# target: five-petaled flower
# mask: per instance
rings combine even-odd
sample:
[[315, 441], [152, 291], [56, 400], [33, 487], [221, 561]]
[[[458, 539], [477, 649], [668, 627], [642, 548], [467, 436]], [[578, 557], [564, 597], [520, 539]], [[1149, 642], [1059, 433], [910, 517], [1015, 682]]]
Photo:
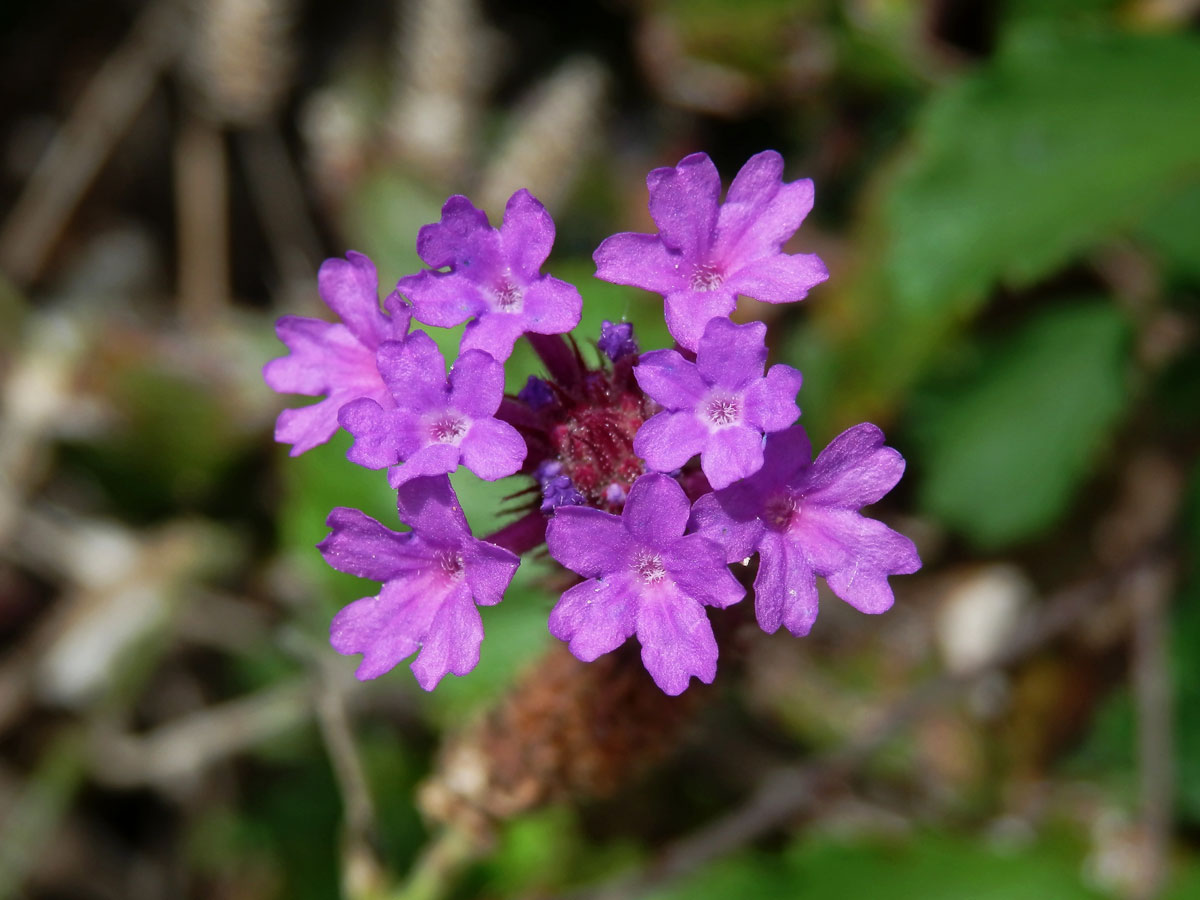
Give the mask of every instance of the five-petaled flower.
[[527, 452], [525, 443], [513, 426], [494, 417], [503, 398], [503, 366], [484, 351], [474, 350], [462, 353], [446, 378], [444, 360], [434, 341], [420, 330], [403, 341], [384, 342], [377, 353], [378, 368], [394, 400], [395, 408], [387, 410], [372, 398], [359, 399], [343, 408], [338, 421], [356, 440], [346, 455], [352, 461], [370, 468], [391, 467], [388, 478], [393, 489], [418, 476], [449, 474], [462, 464], [484, 480], [495, 480], [518, 472]]
[[568, 332], [580, 322], [582, 299], [575, 286], [540, 272], [556, 237], [553, 221], [542, 205], [524, 188], [508, 199], [501, 228], [491, 228], [485, 213], [474, 207], [466, 197], [454, 195], [444, 204], [440, 222], [421, 227], [416, 245], [421, 259], [436, 270], [448, 267], [448, 271], [424, 271], [400, 279], [398, 289], [413, 301], [415, 318], [428, 325], [451, 327], [471, 319], [461, 340], [461, 350], [480, 349], [503, 361], [511, 355], [515, 341], [524, 333], [557, 334]]
[[724, 547], [729, 563], [759, 553], [759, 570], [754, 584], [756, 616], [763, 630], [774, 633], [781, 624], [798, 637], [808, 634], [819, 612], [815, 576], [822, 576], [836, 595], [864, 613], [882, 613], [894, 603], [888, 575], [916, 572], [921, 563], [912, 542], [877, 520], [861, 516], [859, 509], [879, 500], [897, 483], [906, 465], [898, 452], [884, 445], [884, 434], [873, 424], [860, 424], [842, 433], [811, 463], [811, 449], [805, 430], [799, 425], [767, 437], [764, 466], [756, 474], [725, 489], [701, 497], [694, 506], [691, 525]]
[[376, 352], [382, 342], [404, 338], [409, 328], [411, 309], [395, 291], [385, 301], [388, 315], [379, 309], [376, 268], [366, 256], [351, 250], [345, 259], [332, 258], [323, 262], [318, 275], [319, 292], [324, 302], [343, 320], [339, 324], [300, 316], [283, 316], [276, 325], [277, 336], [289, 348], [290, 354], [267, 363], [263, 371], [265, 381], [275, 392], [327, 397], [318, 403], [279, 413], [274, 436], [278, 442], [292, 444], [290, 455], [296, 456], [330, 439], [338, 427], [338, 413], [344, 405], [364, 396], [389, 409], [393, 401], [376, 366]]
[[517, 555], [472, 536], [447, 476], [416, 479], [398, 489], [398, 516], [413, 529], [403, 534], [392, 530], [356, 509], [335, 508], [326, 521], [332, 531], [318, 546], [326, 561], [337, 570], [384, 583], [378, 595], [357, 600], [342, 609], [331, 622], [331, 645], [342, 654], [363, 654], [356, 675], [361, 681], [378, 677], [418, 650], [420, 654], [410, 666], [422, 688], [432, 690], [447, 672], [463, 676], [477, 665], [484, 632], [477, 606], [499, 603], [519, 564]]
[[690, 362], [673, 350], [652, 351], [641, 356], [633, 372], [642, 390], [666, 409], [645, 422], [635, 437], [634, 450], [652, 469], [665, 472], [677, 469], [699, 452], [702, 470], [713, 488], [723, 488], [759, 470], [763, 461], [762, 436], [789, 427], [801, 413], [794, 400], [802, 382], [800, 371], [779, 363], [764, 374], [767, 351], [765, 343], [766, 326], [760, 322], [738, 325], [725, 318], [711, 319], [701, 337], [695, 363]]
[[639, 287], [664, 295], [666, 322], [672, 336], [684, 347], [694, 351], [710, 318], [730, 316], [740, 294], [773, 304], [802, 300], [811, 288], [827, 279], [829, 273], [816, 254], [784, 254], [781, 248], [799, 227], [814, 203], [811, 179], [782, 183], [783, 159], [776, 151], [764, 151], [752, 157], [733, 180], [724, 203], [720, 203], [721, 182], [717, 169], [707, 154], [698, 153], [685, 157], [676, 167], [658, 168], [647, 177], [650, 212], [659, 229], [658, 234], [619, 233], [606, 239], [594, 254], [599, 279]]
[[684, 535], [691, 507], [680, 484], [665, 475], [648, 474], [634, 482], [620, 517], [594, 508], [578, 506], [559, 506], [546, 532], [547, 545], [553, 558], [588, 579], [565, 592], [551, 613], [548, 625], [552, 634], [568, 642], [572, 654], [587, 662], [617, 648], [635, 633], [642, 646], [643, 663], [661, 689], [672, 696], [684, 691], [692, 675], [709, 684], [716, 674], [717, 644], [703, 606], [725, 608], [739, 601], [746, 592], [728, 570], [722, 547], [699, 534]]

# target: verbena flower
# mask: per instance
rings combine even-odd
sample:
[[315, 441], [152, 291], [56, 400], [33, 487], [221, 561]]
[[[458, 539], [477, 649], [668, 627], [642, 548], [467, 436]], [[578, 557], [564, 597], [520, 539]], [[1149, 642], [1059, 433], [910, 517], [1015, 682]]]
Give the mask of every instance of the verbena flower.
[[416, 246], [421, 259], [434, 269], [399, 279], [398, 289], [412, 300], [416, 318], [425, 324], [450, 327], [471, 319], [462, 337], [461, 350], [482, 349], [501, 362], [511, 355], [515, 341], [524, 333], [557, 334], [569, 331], [580, 322], [582, 300], [576, 287], [539, 272], [553, 245], [556, 229], [546, 209], [526, 190], [519, 190], [507, 202], [501, 229], [491, 228], [485, 214], [473, 206], [465, 196], [452, 196], [443, 207], [441, 221], [421, 228]]
[[338, 427], [338, 413], [345, 404], [364, 396], [389, 409], [393, 401], [376, 367], [375, 354], [381, 342], [404, 338], [409, 328], [411, 309], [394, 291], [386, 300], [387, 315], [379, 309], [376, 268], [365, 255], [351, 251], [345, 259], [327, 259], [319, 269], [318, 290], [325, 304], [343, 320], [336, 324], [308, 317], [286, 316], [279, 320], [275, 329], [280, 340], [289, 348], [289, 355], [268, 362], [263, 371], [265, 381], [275, 392], [327, 397], [318, 403], [281, 412], [276, 423], [275, 440], [293, 445], [289, 455], [296, 456], [329, 440]]
[[548, 527], [546, 541], [553, 558], [588, 579], [564, 593], [550, 615], [549, 629], [557, 637], [568, 642], [572, 654], [587, 662], [615, 649], [635, 633], [641, 643], [643, 663], [661, 689], [672, 696], [682, 692], [693, 675], [708, 684], [715, 677], [718, 648], [703, 606], [723, 608], [739, 601], [746, 593], [727, 568], [722, 548], [699, 534], [684, 535], [691, 507], [679, 483], [664, 475], [650, 474], [639, 478], [630, 491], [621, 516], [579, 506], [558, 507]]
[[723, 546], [729, 563], [759, 553], [759, 570], [754, 584], [756, 617], [763, 630], [774, 633], [781, 624], [798, 637], [808, 634], [817, 616], [818, 601], [815, 577], [822, 576], [836, 595], [864, 613], [882, 613], [892, 606], [894, 597], [887, 576], [916, 572], [921, 562], [911, 541], [880, 522], [860, 515], [860, 508], [880, 500], [900, 479], [906, 463], [898, 452], [884, 445], [884, 434], [872, 424], [861, 424], [842, 433], [811, 463], [811, 449], [805, 430], [799, 425], [767, 437], [764, 464], [757, 473], [724, 489], [700, 498], [693, 509], [692, 527]]
[[357, 600], [342, 609], [331, 622], [330, 637], [333, 647], [342, 654], [363, 654], [356, 675], [361, 680], [375, 679], [415, 652], [421, 651], [410, 667], [422, 688], [431, 691], [448, 672], [462, 677], [477, 665], [484, 632], [477, 606], [499, 603], [519, 564], [517, 555], [473, 537], [447, 477], [442, 476], [412, 480], [398, 490], [398, 516], [413, 529], [404, 533], [393, 531], [356, 509], [335, 508], [326, 521], [332, 531], [317, 547], [334, 569], [383, 583], [378, 595]]
[[749, 159], [732, 182], [724, 203], [720, 203], [721, 184], [717, 169], [706, 153], [687, 155], [677, 166], [655, 169], [647, 178], [650, 212], [659, 229], [658, 234], [621, 233], [607, 238], [594, 254], [598, 278], [659, 293], [665, 296], [666, 322], [672, 336], [686, 349], [695, 350], [708, 320], [727, 316], [735, 309], [738, 294], [774, 304], [802, 300], [810, 289], [828, 278], [827, 269], [815, 254], [784, 254], [780, 248], [794, 234], [813, 205], [813, 186], [810, 179], [782, 183], [783, 159], [776, 151], [764, 151]]
[[514, 427], [494, 417], [503, 398], [504, 373], [501, 364], [483, 351], [473, 350], [462, 353], [446, 377], [444, 360], [434, 341], [419, 330], [402, 342], [394, 341], [382, 344], [377, 354], [378, 368], [396, 406], [387, 410], [371, 398], [360, 398], [342, 409], [339, 421], [356, 439], [346, 456], [352, 461], [370, 468], [391, 467], [388, 480], [394, 489], [414, 477], [452, 473], [461, 463], [484, 480], [495, 480], [518, 472], [527, 453], [525, 443]]
[[635, 337], [632, 323], [626, 322], [614, 323], [603, 319], [601, 327], [601, 334], [596, 346], [613, 362], [626, 357], [636, 357], [639, 353], [639, 348]]
[[710, 319], [700, 340], [694, 364], [672, 349], [643, 353], [633, 371], [640, 387], [666, 410], [649, 419], [635, 436], [634, 449], [653, 470], [668, 472], [679, 468], [699, 452], [702, 470], [713, 488], [723, 488], [759, 469], [763, 463], [762, 434], [788, 428], [801, 413], [794, 400], [803, 379], [799, 370], [778, 363], [763, 376], [767, 356], [765, 324], [758, 322], [738, 326], [725, 318]]

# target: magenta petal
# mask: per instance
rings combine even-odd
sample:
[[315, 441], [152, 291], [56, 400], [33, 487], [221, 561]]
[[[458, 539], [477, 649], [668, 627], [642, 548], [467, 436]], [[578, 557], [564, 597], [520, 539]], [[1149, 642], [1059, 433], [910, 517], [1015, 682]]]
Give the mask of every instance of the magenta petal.
[[[383, 409], [376, 401], [368, 398], [361, 398], [341, 407], [338, 417], [338, 423], [353, 436], [354, 440], [346, 455], [349, 461], [368, 468], [377, 469], [396, 464], [402, 459], [401, 443], [405, 444], [405, 449], [414, 449], [411, 430], [405, 427], [408, 417], [398, 417], [396, 411]], [[404, 418], [404, 424], [397, 422], [398, 418]]]
[[752, 261], [733, 272], [723, 286], [726, 290], [768, 303], [783, 303], [802, 300], [811, 288], [827, 280], [829, 275], [824, 263], [815, 254], [804, 254], [790, 255], [781, 253]]
[[701, 454], [701, 468], [713, 489], [719, 490], [758, 471], [763, 463], [762, 435], [752, 428], [735, 425], [720, 429], [710, 434]]
[[390, 325], [379, 308], [377, 274], [374, 264], [363, 254], [350, 251], [346, 259], [332, 258], [324, 261], [318, 272], [318, 289], [322, 298], [364, 345], [373, 349], [386, 335]]
[[427, 691], [432, 691], [448, 672], [462, 677], [473, 670], [478, 663], [484, 632], [481, 617], [466, 585], [460, 585], [445, 596], [422, 640], [420, 654], [410, 667], [421, 687]]
[[796, 231], [813, 206], [814, 186], [809, 178], [786, 184], [781, 183], [783, 164], [777, 153], [774, 160], [765, 160], [765, 154], [758, 154], [746, 163], [731, 185], [718, 222], [717, 252], [722, 259], [732, 258], [751, 259], [778, 252], [782, 246]]
[[776, 533], [768, 533], [764, 537], [759, 550], [760, 558], [759, 571], [754, 584], [756, 617], [761, 628], [768, 633], [775, 633], [782, 623], [794, 636], [806, 636], [810, 631], [818, 615], [818, 595], [813, 571], [809, 566], [800, 547], [790, 544], [785, 537]]
[[329, 440], [338, 428], [338, 414], [343, 405], [343, 397], [331, 397], [320, 402], [303, 407], [283, 410], [277, 418], [274, 434], [275, 441], [279, 443], [291, 444], [290, 456], [297, 456]]
[[696, 365], [674, 350], [658, 350], [642, 354], [633, 370], [639, 386], [651, 398], [668, 410], [690, 410], [696, 407], [709, 391]]
[[435, 342], [424, 332], [416, 331], [403, 342], [387, 341], [381, 345], [377, 354], [377, 366], [391, 393], [402, 407], [419, 413], [444, 406], [446, 379], [444, 359]]
[[792, 425], [801, 414], [795, 398], [802, 384], [802, 374], [790, 366], [778, 364], [768, 370], [764, 379], [757, 381], [745, 392], [745, 421], [763, 432], [780, 431]]
[[478, 350], [489, 354], [496, 359], [502, 362], [511, 356], [515, 343], [527, 330], [522, 316], [499, 313], [486, 313], [470, 323], [464, 331], [460, 346], [460, 351]]
[[400, 487], [397, 493], [397, 508], [400, 519], [421, 534], [422, 539], [432, 544], [451, 547], [459, 545], [470, 534], [467, 521], [449, 479], [444, 475], [409, 480]]
[[460, 445], [462, 461], [474, 474], [487, 481], [493, 481], [516, 473], [525, 459], [527, 447], [519, 432], [509, 424], [493, 418], [475, 420]]
[[803, 426], [798, 424], [766, 436], [763, 465], [755, 479], [768, 491], [780, 486], [794, 482], [811, 464], [812, 456], [811, 445]]
[[670, 334], [683, 347], [695, 351], [706, 326], [711, 319], [719, 317], [727, 318], [736, 308], [736, 293], [726, 285], [723, 289], [706, 292], [688, 290], [669, 293], [665, 299], [665, 318]]
[[546, 529], [546, 543], [551, 556], [564, 566], [587, 578], [596, 578], [616, 568], [614, 561], [626, 559], [630, 552], [630, 541], [621, 518], [601, 510], [580, 506], [563, 506], [557, 508]]
[[306, 317], [284, 316], [276, 323], [276, 335], [289, 349], [289, 355], [268, 361], [263, 370], [264, 380], [271, 389], [277, 392], [316, 396], [328, 392], [332, 380], [339, 380], [342, 373], [372, 372], [373, 366], [373, 353], [362, 345], [346, 326]]
[[692, 675], [709, 684], [715, 678], [718, 650], [711, 626], [702, 606], [695, 600], [664, 591], [655, 596], [643, 596], [637, 612], [636, 632], [642, 647], [643, 663], [659, 687], [670, 696], [681, 694], [687, 687]]
[[635, 630], [635, 599], [622, 578], [615, 581], [590, 579], [565, 592], [550, 614], [548, 625], [552, 635], [569, 643], [569, 650], [580, 660], [589, 662], [619, 647]]
[[459, 447], [449, 444], [439, 443], [423, 447], [411, 456], [404, 464], [392, 467], [389, 471], [389, 485], [396, 490], [409, 481], [422, 476], [444, 475], [452, 473], [458, 468], [461, 456]]
[[361, 653], [363, 657], [355, 676], [360, 680], [373, 679], [391, 670], [402, 660], [416, 651], [436, 612], [441, 598], [432, 579], [419, 577], [404, 581], [385, 584], [379, 596], [360, 599], [343, 608], [332, 620], [330, 630], [331, 645], [340, 653], [346, 655]]
[[880, 613], [890, 608], [894, 598], [886, 576], [893, 574], [909, 574], [920, 569], [920, 560], [911, 541], [876, 520], [864, 517], [851, 510], [819, 509], [805, 511], [801, 528], [791, 536], [793, 542], [803, 546], [815, 572], [825, 577], [835, 594], [863, 613]]
[[541, 334], [562, 334], [570, 331], [579, 324], [582, 312], [582, 298], [578, 290], [571, 284], [550, 276], [545, 276], [529, 284], [523, 293], [523, 330]]
[[690, 504], [681, 486], [673, 479], [665, 475], [647, 474], [638, 478], [631, 487], [622, 515], [626, 529], [634, 536], [645, 540], [653, 546], [661, 546], [667, 542], [683, 535], [690, 514]]
[[484, 541], [476, 540], [466, 552], [465, 573], [473, 598], [477, 604], [487, 606], [494, 605], [500, 602], [520, 563], [519, 557], [506, 549]]
[[549, 255], [555, 238], [555, 227], [552, 219], [544, 206], [524, 188], [514, 193], [507, 202], [500, 231], [500, 238], [504, 256], [520, 279], [528, 282], [537, 278], [540, 268]]
[[442, 209], [442, 216], [439, 222], [424, 226], [418, 231], [417, 250], [422, 260], [434, 269], [451, 267], [476, 281], [489, 281], [499, 268], [500, 252], [499, 236], [489, 223], [486, 214], [473, 206], [466, 196], [454, 195], [447, 200]]
[[696, 153], [686, 157], [674, 168], [668, 167], [652, 170], [647, 179], [650, 212], [667, 247], [679, 251], [694, 264], [705, 260], [712, 241], [717, 220], [721, 183], [716, 167], [706, 154]]
[[667, 571], [683, 594], [707, 606], [725, 608], [741, 600], [745, 594], [745, 589], [727, 568], [723, 548], [700, 534], [689, 534], [670, 546], [670, 556]]
[[662, 472], [669, 472], [679, 468], [703, 449], [709, 438], [709, 432], [697, 419], [691, 411], [677, 412], [662, 412], [652, 417], [641, 425], [635, 436], [633, 447], [635, 454], [644, 459], [650, 468]]
[[487, 310], [487, 298], [482, 288], [475, 282], [460, 274], [423, 271], [416, 274], [403, 277], [399, 280], [397, 288], [412, 300], [413, 315], [422, 323], [439, 327], [453, 327]]
[[751, 512], [738, 516], [732, 515], [722, 505], [739, 486], [735, 486], [725, 491], [720, 499], [713, 493], [704, 494], [693, 506], [689, 523], [689, 529], [697, 532], [723, 548], [726, 563], [739, 562], [750, 557], [758, 545], [765, 529], [757, 514], [760, 507], [755, 496], [747, 505]]
[[690, 268], [686, 279], [683, 273], [684, 259], [679, 253], [668, 249], [658, 235], [635, 233], [618, 233], [604, 240], [592, 256], [597, 268], [595, 277], [612, 283], [635, 286], [665, 295], [671, 292], [690, 289]]
[[477, 419], [493, 416], [499, 407], [504, 394], [504, 370], [502, 364], [489, 354], [479, 350], [470, 350], [460, 354], [449, 374], [450, 391], [449, 407]]
[[411, 533], [400, 533], [392, 530], [358, 510], [347, 508], [334, 508], [325, 522], [332, 532], [316, 546], [328, 564], [336, 570], [381, 582], [386, 581], [410, 564], [413, 554], [411, 547]]
[[767, 357], [766, 338], [766, 325], [760, 321], [739, 325], [726, 318], [714, 318], [706, 324], [698, 345], [697, 364], [700, 373], [708, 383], [730, 389], [740, 388], [749, 380], [762, 378]]
[[848, 509], [855, 509], [876, 502], [895, 486], [905, 470], [905, 461], [897, 451], [884, 445], [884, 435], [877, 427], [869, 423], [863, 423], [847, 430], [837, 437], [819, 454], [805, 481], [805, 494], [810, 500], [824, 506]]

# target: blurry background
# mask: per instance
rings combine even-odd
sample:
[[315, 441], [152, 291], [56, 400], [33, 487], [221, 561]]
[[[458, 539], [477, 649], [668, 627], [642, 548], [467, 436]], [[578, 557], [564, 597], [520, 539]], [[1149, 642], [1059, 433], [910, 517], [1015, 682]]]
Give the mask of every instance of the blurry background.
[[[1200, 5], [1192, 0], [613, 0], [564, 4], [470, 0], [209, 0], [93, 3], [7, 0], [0, 20], [0, 898], [612, 897], [1181, 898], [1200, 897], [1200, 510], [1200, 109]], [[528, 186], [554, 213], [559, 237], [547, 270], [582, 288], [585, 343], [603, 318], [634, 320], [644, 349], [667, 344], [658, 298], [592, 280], [591, 250], [614, 230], [649, 230], [644, 174], [698, 149], [711, 153], [726, 179], [764, 147], [784, 153], [788, 178], [814, 178], [818, 205], [788, 250], [821, 253], [833, 276], [802, 305], [740, 309], [771, 324], [774, 357], [803, 369], [802, 416], [818, 447], [855, 422], [874, 420], [910, 461], [906, 479], [874, 513], [918, 541], [925, 570], [895, 579], [897, 606], [882, 618], [861, 617], [828, 595], [809, 639], [739, 629], [728, 638], [716, 684], [666, 708], [603, 666], [574, 667], [546, 633], [545, 618], [562, 584], [546, 565], [527, 564], [503, 605], [483, 611], [488, 635], [477, 672], [424, 696], [404, 668], [365, 686], [325, 643], [330, 614], [374, 587], [326, 569], [314, 548], [332, 506], [357, 506], [394, 523], [394, 498], [381, 475], [345, 463], [343, 438], [293, 461], [270, 437], [281, 401], [260, 382], [261, 363], [283, 351], [271, 328], [280, 313], [321, 314], [314, 277], [321, 258], [359, 248], [377, 261], [383, 286], [419, 268], [414, 238], [449, 193], [466, 193], [496, 217], [511, 191]], [[506, 488], [464, 480], [460, 495], [478, 535], [497, 525]], [[533, 368], [520, 353], [508, 367], [515, 388]], [[596, 745], [589, 730], [601, 720], [622, 739]], [[499, 760], [514, 760], [506, 791], [494, 784]]]

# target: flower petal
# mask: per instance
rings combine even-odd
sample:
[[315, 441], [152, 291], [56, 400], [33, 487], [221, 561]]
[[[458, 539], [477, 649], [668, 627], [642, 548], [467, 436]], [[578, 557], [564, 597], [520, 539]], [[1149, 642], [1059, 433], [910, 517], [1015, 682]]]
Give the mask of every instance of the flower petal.
[[708, 606], [725, 608], [741, 600], [745, 595], [745, 589], [727, 568], [723, 548], [718, 544], [699, 534], [689, 534], [670, 545], [668, 552], [664, 554], [667, 571], [682, 594]]
[[338, 417], [338, 423], [353, 436], [354, 440], [346, 455], [349, 461], [367, 468], [376, 469], [394, 465], [419, 448], [419, 439], [414, 426], [415, 422], [411, 415], [395, 410], [385, 410], [374, 399], [360, 398], [341, 407]]
[[713, 489], [719, 490], [758, 471], [763, 463], [763, 442], [761, 433], [752, 428], [738, 425], [732, 425], [713, 432], [709, 435], [701, 453], [701, 468]]
[[800, 548], [796, 547], [782, 534], [768, 532], [764, 537], [759, 548], [760, 563], [754, 586], [756, 619], [766, 633], [775, 633], [782, 623], [793, 635], [800, 637], [808, 634], [817, 617], [819, 605], [814, 573]]
[[397, 289], [412, 301], [413, 314], [418, 321], [437, 327], [453, 327], [488, 309], [488, 296], [480, 285], [462, 274], [433, 272], [427, 270], [403, 277], [398, 281]]
[[745, 395], [745, 420], [762, 432], [782, 431], [792, 425], [801, 414], [795, 398], [802, 384], [802, 375], [799, 370], [784, 364], [777, 364], [768, 370], [766, 376], [750, 386]]
[[555, 227], [551, 217], [543, 205], [525, 188], [514, 193], [507, 202], [500, 231], [500, 238], [503, 256], [522, 281], [529, 282], [538, 277], [539, 271], [549, 255], [555, 239]]
[[642, 354], [633, 370], [636, 380], [643, 391], [667, 410], [693, 410], [708, 393], [708, 388], [696, 365], [674, 350], [658, 350]]
[[569, 642], [569, 650], [580, 660], [589, 662], [619, 647], [635, 630], [636, 595], [631, 592], [628, 579], [620, 578], [614, 581], [600, 580], [593, 578], [573, 587], [565, 592], [551, 612], [548, 623], [551, 634], [557, 638]]
[[[689, 522], [689, 529], [702, 535], [723, 548], [726, 563], [734, 563], [749, 558], [756, 550], [765, 528], [758, 516], [760, 506], [756, 496], [747, 491], [743, 484], [736, 484], [718, 494], [708, 493], [699, 498], [693, 506]], [[745, 500], [747, 494], [751, 502]], [[726, 502], [731, 509], [726, 509]]]
[[464, 551], [465, 574], [475, 602], [480, 605], [489, 606], [500, 602], [520, 563], [520, 558], [510, 551], [485, 541], [475, 540]]
[[829, 275], [824, 263], [814, 254], [800, 254], [792, 255], [779, 253], [752, 261], [731, 273], [722, 286], [725, 290], [769, 303], [784, 303], [802, 300], [812, 288], [828, 279]]
[[643, 596], [637, 610], [636, 633], [642, 645], [642, 661], [659, 687], [669, 695], [678, 695], [686, 689], [692, 675], [709, 684], [715, 678], [718, 650], [711, 626], [703, 608], [697, 601], [678, 595], [673, 591], [663, 591]]
[[467, 521], [448, 477], [443, 475], [412, 479], [400, 486], [397, 493], [397, 509], [401, 521], [407, 524], [426, 542], [435, 546], [448, 547], [458, 547], [470, 534]]
[[753, 380], [762, 379], [767, 357], [766, 338], [766, 325], [760, 321], [739, 325], [726, 318], [719, 317], [710, 320], [705, 327], [698, 345], [697, 356], [697, 367], [707, 383], [735, 390]]
[[461, 677], [473, 670], [478, 663], [484, 631], [479, 611], [471, 600], [469, 587], [461, 582], [457, 588], [444, 597], [436, 614], [423, 637], [420, 654], [410, 667], [421, 687], [431, 692], [448, 672]]
[[801, 525], [789, 536], [793, 543], [801, 546], [814, 571], [825, 577], [831, 589], [842, 599], [864, 613], [880, 613], [890, 608], [895, 599], [886, 578], [892, 574], [909, 574], [920, 569], [920, 560], [913, 542], [879, 522], [848, 510], [809, 507], [803, 512]]
[[670, 334], [683, 347], [695, 351], [706, 326], [711, 319], [718, 317], [728, 317], [736, 307], [736, 292], [726, 286], [722, 289], [711, 291], [682, 290], [668, 294], [665, 299], [665, 318]]
[[339, 507], [331, 511], [325, 523], [332, 531], [317, 546], [326, 562], [336, 570], [383, 583], [411, 567], [414, 556], [411, 546], [411, 533], [400, 533], [388, 528], [359, 510]]
[[345, 259], [333, 258], [323, 261], [318, 273], [318, 289], [321, 297], [329, 308], [335, 312], [353, 334], [366, 346], [373, 349], [386, 337], [390, 324], [379, 308], [377, 270], [369, 258], [359, 252], [349, 251]]
[[384, 381], [401, 408], [420, 413], [444, 407], [446, 395], [446, 379], [444, 359], [435, 342], [424, 331], [416, 331], [402, 342], [387, 341], [380, 345], [377, 355], [377, 366]]
[[449, 372], [449, 407], [477, 419], [492, 417], [500, 406], [504, 391], [504, 366], [489, 354], [479, 350], [469, 350], [461, 353]]
[[634, 286], [665, 295], [672, 292], [691, 289], [683, 274], [684, 262], [682, 255], [676, 251], [669, 250], [658, 235], [635, 233], [619, 233], [606, 238], [592, 256], [597, 267], [596, 278], [617, 284]]
[[455, 471], [459, 466], [461, 455], [459, 447], [449, 444], [437, 443], [423, 447], [415, 453], [403, 464], [391, 467], [389, 471], [389, 485], [396, 490], [409, 481], [422, 476], [446, 475]]
[[476, 419], [460, 443], [462, 461], [474, 474], [487, 481], [493, 481], [515, 474], [520, 468], [527, 454], [527, 447], [519, 432], [509, 424], [493, 418]]
[[732, 182], [718, 221], [717, 252], [722, 260], [748, 260], [779, 252], [780, 248], [797, 230], [813, 206], [814, 188], [810, 178], [782, 184], [783, 160], [776, 151], [764, 151], [749, 159]]
[[703, 449], [709, 438], [709, 432], [691, 411], [661, 412], [644, 422], [635, 435], [633, 447], [635, 454], [645, 460], [649, 468], [663, 472], [669, 472], [679, 468]]
[[544, 276], [528, 285], [524, 292], [522, 317], [524, 322], [524, 330], [540, 334], [559, 334], [568, 332], [579, 324], [582, 312], [582, 298], [578, 290], [571, 284], [550, 276]]
[[479, 283], [490, 283], [503, 267], [499, 233], [490, 224], [485, 213], [475, 207], [464, 195], [454, 195], [447, 199], [439, 222], [424, 226], [418, 231], [417, 250], [422, 260], [434, 269], [448, 267], [459, 274]]
[[657, 548], [683, 535], [690, 514], [690, 504], [681, 486], [673, 479], [665, 475], [648, 474], [640, 477], [632, 485], [622, 513], [622, 519], [628, 532]]
[[648, 175], [649, 209], [666, 246], [681, 253], [692, 265], [706, 262], [717, 221], [721, 184], [716, 166], [705, 153], [695, 153], [684, 158], [677, 166], [655, 169]]
[[377, 597], [367, 597], [351, 603], [334, 616], [330, 629], [330, 643], [342, 655], [364, 654], [355, 676], [360, 680], [373, 679], [391, 670], [403, 659], [417, 650], [437, 611], [441, 600], [436, 580], [419, 575], [409, 579], [387, 582]]
[[884, 445], [885, 438], [881, 430], [872, 424], [864, 423], [847, 430], [834, 439], [817, 457], [803, 482], [803, 490], [808, 501], [823, 506], [854, 510], [876, 502], [895, 486], [905, 470], [905, 461], [897, 451]]
[[516, 340], [524, 334], [526, 329], [523, 317], [513, 314], [489, 312], [483, 311], [479, 317], [466, 326], [460, 344], [460, 352], [475, 350], [486, 352], [499, 361], [503, 362], [511, 356]]
[[291, 444], [290, 456], [298, 456], [304, 452], [328, 441], [337, 430], [339, 410], [343, 407], [344, 399], [340, 397], [331, 397], [317, 403], [298, 408], [282, 410], [277, 419], [274, 434], [274, 440], [279, 443]]
[[595, 578], [618, 570], [623, 567], [631, 551], [631, 542], [620, 517], [594, 508], [578, 506], [563, 506], [557, 508], [546, 529], [546, 543], [551, 556], [562, 565], [587, 578]]

